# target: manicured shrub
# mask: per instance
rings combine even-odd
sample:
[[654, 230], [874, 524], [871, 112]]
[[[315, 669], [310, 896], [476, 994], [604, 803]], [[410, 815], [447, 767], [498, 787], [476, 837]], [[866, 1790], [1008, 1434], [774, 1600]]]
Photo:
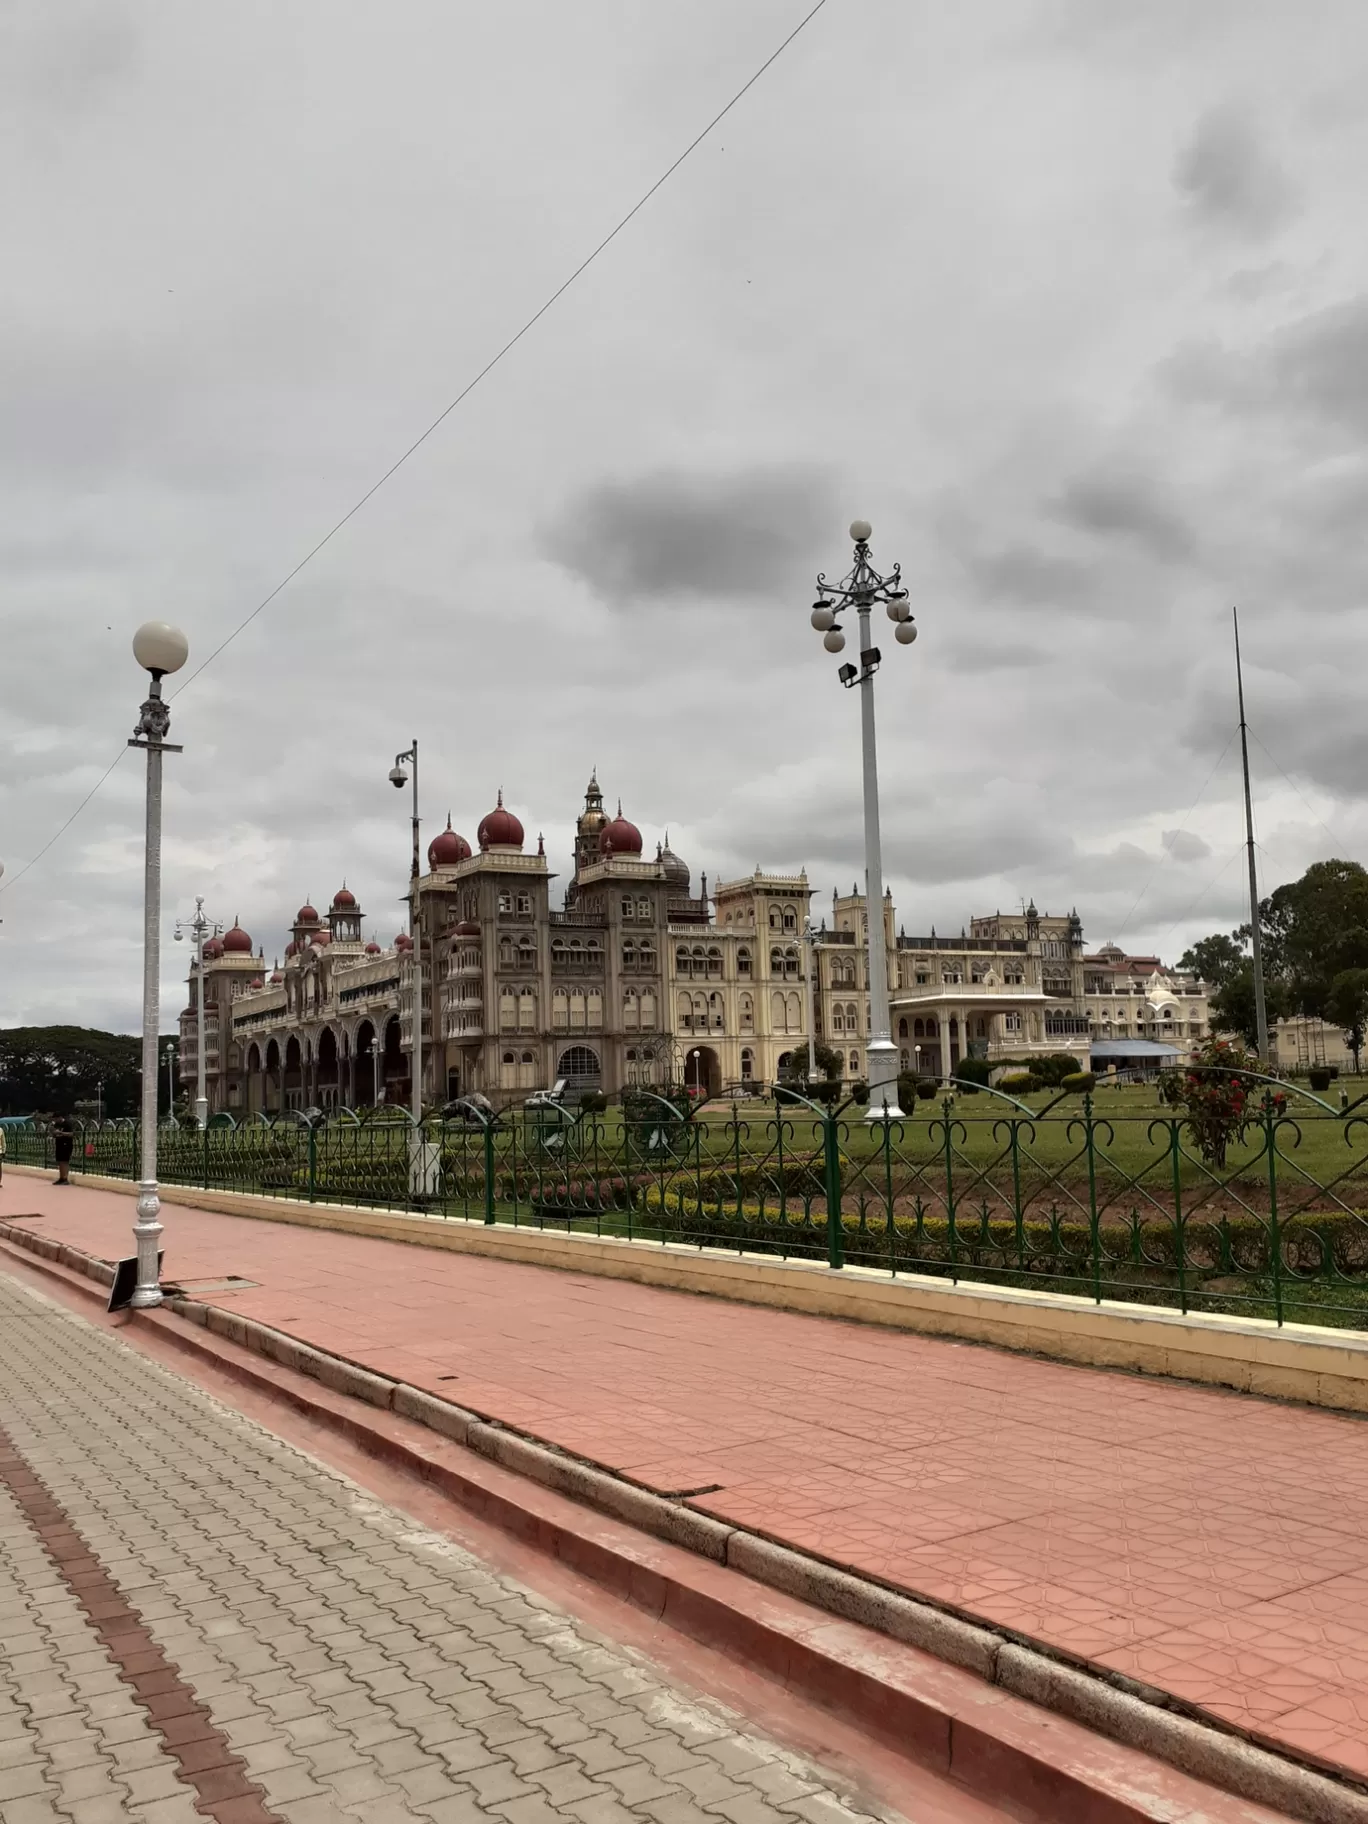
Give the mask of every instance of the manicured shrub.
[[1001, 1077], [994, 1087], [1009, 1095], [1021, 1095], [1035, 1092], [1040, 1086], [1040, 1080], [1028, 1071], [1011, 1072]]
[[1096, 1080], [1095, 1074], [1090, 1072], [1073, 1072], [1064, 1077], [1059, 1086], [1065, 1092], [1075, 1094], [1089, 1093], [1095, 1088]]
[[937, 1092], [937, 1084], [935, 1080], [929, 1077], [922, 1077], [917, 1080], [916, 1087], [917, 1100], [928, 1101], [934, 1100]]

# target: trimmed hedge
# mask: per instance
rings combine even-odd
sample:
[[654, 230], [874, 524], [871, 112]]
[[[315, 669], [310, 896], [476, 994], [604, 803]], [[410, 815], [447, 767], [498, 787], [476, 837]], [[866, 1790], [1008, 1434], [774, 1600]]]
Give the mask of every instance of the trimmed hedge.
[[[949, 1264], [1010, 1272], [1091, 1272], [1093, 1232], [1086, 1221], [956, 1216], [953, 1237], [948, 1217], [895, 1218], [891, 1239], [883, 1216], [866, 1222], [848, 1212], [843, 1219], [844, 1252], [850, 1263], [887, 1264], [890, 1255], [907, 1266]], [[741, 1210], [709, 1207], [684, 1192], [651, 1188], [644, 1199], [658, 1226], [673, 1238], [697, 1245], [710, 1243], [763, 1252], [792, 1250], [801, 1233], [826, 1232], [825, 1206], [790, 1211], [786, 1220], [774, 1210], [746, 1202]], [[1284, 1272], [1309, 1279], [1340, 1275], [1368, 1278], [1368, 1215], [1327, 1212], [1295, 1217], [1280, 1227]], [[1182, 1264], [1188, 1273], [1266, 1277], [1272, 1273], [1271, 1227], [1255, 1218], [1244, 1217], [1215, 1222], [1198, 1219], [1183, 1225]], [[1102, 1268], [1145, 1267], [1176, 1275], [1180, 1264], [1178, 1227], [1174, 1222], [1130, 1221], [1099, 1224], [1098, 1247]]]

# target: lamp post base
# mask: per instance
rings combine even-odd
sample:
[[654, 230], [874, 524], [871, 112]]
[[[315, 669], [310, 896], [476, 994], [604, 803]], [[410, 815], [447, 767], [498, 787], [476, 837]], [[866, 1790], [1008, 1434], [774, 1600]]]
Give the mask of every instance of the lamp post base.
[[869, 1104], [865, 1120], [874, 1121], [901, 1119], [903, 1112], [899, 1106], [897, 1080], [898, 1076], [899, 1052], [890, 1039], [874, 1039], [868, 1044], [867, 1057]]
[[137, 1205], [137, 1219], [133, 1229], [138, 1267], [137, 1284], [130, 1302], [134, 1309], [152, 1308], [161, 1304], [163, 1296], [159, 1284], [159, 1242], [164, 1230], [159, 1221], [160, 1203], [156, 1180], [142, 1180]]
[[208, 1115], [208, 1102], [207, 1097], [197, 1097], [194, 1105], [196, 1125], [202, 1130], [207, 1127]]

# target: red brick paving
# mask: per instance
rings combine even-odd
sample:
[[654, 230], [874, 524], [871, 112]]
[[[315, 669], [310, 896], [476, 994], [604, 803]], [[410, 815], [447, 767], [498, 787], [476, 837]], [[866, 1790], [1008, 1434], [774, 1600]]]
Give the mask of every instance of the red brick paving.
[[[169, 1206], [164, 1211], [167, 1277], [190, 1281], [242, 1274], [259, 1287], [212, 1298], [292, 1334], [530, 1432], [664, 1492], [719, 1487], [696, 1506], [1163, 1688], [1246, 1730], [1368, 1776], [1368, 1423], [1223, 1392], [1059, 1365], [963, 1345], [597, 1279]], [[8, 1176], [0, 1211], [43, 1210], [42, 1230], [109, 1259], [131, 1252], [129, 1197]]]

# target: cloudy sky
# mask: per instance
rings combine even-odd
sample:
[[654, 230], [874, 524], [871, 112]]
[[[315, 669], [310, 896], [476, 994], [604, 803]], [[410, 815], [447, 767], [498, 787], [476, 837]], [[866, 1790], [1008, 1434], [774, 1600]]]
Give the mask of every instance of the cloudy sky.
[[[1023, 898], [1082, 914], [1088, 936], [1178, 953], [1188, 939], [1241, 917], [1240, 817], [1229, 608], [1241, 604], [1263, 876], [1271, 886], [1321, 855], [1368, 852], [1364, 678], [1368, 663], [1368, 257], [1363, 236], [1368, 20], [1356, 0], [980, 0], [832, 0], [601, 257], [373, 499], [175, 702], [166, 823], [167, 926], [200, 895], [277, 954], [293, 907], [350, 882], [383, 940], [400, 927], [408, 806], [385, 781], [395, 750], [420, 737], [429, 830], [447, 815], [469, 836], [500, 788], [561, 869], [589, 768], [653, 842], [663, 833], [709, 878], [805, 864], [823, 898], [861, 870], [858, 711], [806, 621], [814, 573], [844, 569], [852, 516], [872, 519], [876, 562], [904, 565], [922, 637], [879, 674], [885, 857], [902, 922], [942, 930]], [[0, 11], [0, 161], [6, 269], [0, 444], [7, 504], [0, 525], [0, 1024], [63, 1019], [132, 1029], [139, 1004], [141, 756], [128, 753], [67, 833], [19, 877], [124, 746], [143, 691], [128, 641], [144, 617], [179, 621], [201, 661], [276, 585], [570, 273], [802, 18], [812, 0], [389, 0], [240, 0], [230, 9], [107, 0], [10, 0]], [[185, 952], [168, 945], [170, 1011]]]

